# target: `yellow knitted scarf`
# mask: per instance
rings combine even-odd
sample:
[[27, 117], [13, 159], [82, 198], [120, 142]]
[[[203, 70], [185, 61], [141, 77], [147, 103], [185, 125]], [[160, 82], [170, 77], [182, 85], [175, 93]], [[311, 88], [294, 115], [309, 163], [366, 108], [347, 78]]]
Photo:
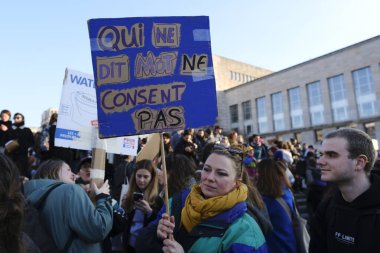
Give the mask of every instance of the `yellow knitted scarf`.
[[218, 196], [207, 199], [204, 198], [202, 194], [200, 185], [194, 186], [191, 191], [186, 200], [185, 206], [182, 210], [181, 215], [181, 224], [183, 224], [188, 233], [194, 227], [201, 222], [201, 221], [214, 216], [224, 211], [229, 209], [239, 202], [246, 201], [248, 194], [248, 189], [246, 185], [239, 182], [237, 187], [226, 195]]

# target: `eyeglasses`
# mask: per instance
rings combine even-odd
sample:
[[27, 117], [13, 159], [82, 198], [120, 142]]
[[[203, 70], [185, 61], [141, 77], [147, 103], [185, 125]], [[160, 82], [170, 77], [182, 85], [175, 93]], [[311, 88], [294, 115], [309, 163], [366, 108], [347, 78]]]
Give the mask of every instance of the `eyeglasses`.
[[220, 144], [215, 144], [213, 148], [213, 150], [224, 150], [228, 151], [231, 155], [239, 155], [242, 159], [244, 154], [241, 150], [234, 148], [227, 147]]
[[14, 119], [22, 119], [22, 117], [21, 116], [18, 116], [14, 117]]
[[244, 155], [243, 151], [240, 150], [235, 148], [226, 147], [220, 144], [215, 144], [213, 148], [213, 152], [215, 150], [227, 151], [231, 156], [235, 156], [238, 155], [241, 159], [241, 167], [240, 169], [242, 175], [243, 173], [243, 159]]

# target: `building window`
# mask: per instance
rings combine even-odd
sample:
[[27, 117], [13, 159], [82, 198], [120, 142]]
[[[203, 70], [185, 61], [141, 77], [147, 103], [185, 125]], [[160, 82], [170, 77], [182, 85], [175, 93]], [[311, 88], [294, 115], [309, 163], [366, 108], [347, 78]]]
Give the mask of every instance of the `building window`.
[[303, 112], [301, 104], [300, 92], [300, 88], [296, 87], [288, 90], [289, 105], [290, 109], [291, 123], [292, 127], [295, 128], [303, 127], [303, 115], [302, 117]]
[[319, 110], [318, 110], [314, 112], [311, 112], [311, 117], [313, 126], [314, 125], [319, 125], [324, 123], [324, 118], [323, 111]]
[[272, 94], [272, 106], [273, 114], [276, 114], [283, 113], [283, 107], [282, 94], [283, 93], [280, 92]]
[[274, 127], [276, 131], [280, 131], [285, 129], [284, 120], [283, 118], [278, 118], [280, 119], [275, 118], [273, 121], [274, 123]]
[[320, 83], [318, 80], [317, 82], [311, 83], [307, 85], [308, 94], [309, 102], [309, 109], [311, 121], [312, 126], [313, 125], [319, 125], [324, 123], [324, 110], [322, 96], [321, 92]]
[[373, 93], [372, 84], [372, 79], [370, 69], [371, 68], [368, 67], [354, 71], [353, 72], [353, 80], [354, 78], [356, 96], [362, 96], [366, 95], [371, 94]]
[[340, 101], [346, 99], [344, 82], [343, 77], [343, 75], [339, 75], [329, 78], [328, 77], [328, 81], [330, 92], [331, 101], [333, 102]]
[[261, 97], [256, 99], [257, 117], [259, 118], [257, 119], [258, 125], [258, 129], [259, 133], [264, 133], [268, 131], [267, 118], [266, 110], [266, 106], [265, 97]]
[[340, 106], [336, 106], [332, 107], [333, 113], [333, 118], [335, 122], [344, 121], [348, 119], [347, 106], [346, 102], [344, 105]]
[[300, 91], [299, 87], [297, 87], [288, 90], [289, 102], [291, 112], [293, 110], [301, 109], [301, 104]]
[[258, 118], [266, 117], [266, 110], [265, 101], [265, 97], [259, 97], [261, 98], [257, 98], [256, 103], [257, 108], [257, 112]]
[[252, 118], [251, 111], [251, 101], [246, 101], [242, 103], [243, 115], [243, 119], [246, 120], [250, 120]]
[[298, 128], [303, 127], [303, 119], [302, 115], [291, 115], [292, 125], [293, 128]]
[[231, 123], [237, 123], [238, 121], [238, 105], [236, 104], [231, 106], [230, 107], [230, 113]]
[[323, 104], [323, 103], [321, 92], [320, 83], [318, 80], [317, 82], [311, 83], [307, 85], [308, 91], [309, 102], [310, 106], [314, 106], [318, 105]]
[[280, 92], [278, 92], [271, 95], [272, 99], [272, 107], [273, 117], [274, 129], [277, 131], [284, 130], [285, 128], [284, 121], [283, 104], [282, 93]]
[[376, 101], [376, 96], [373, 91], [373, 86], [371, 72], [369, 67], [365, 67], [367, 68], [360, 69], [352, 72], [355, 88], [356, 100], [359, 112], [359, 115], [361, 118], [364, 117], [374, 116], [377, 112], [376, 105], [375, 107]]
[[258, 125], [259, 133], [264, 133], [268, 132], [268, 126], [267, 121], [262, 121], [258, 122]]
[[329, 91], [330, 91], [331, 105], [333, 115], [333, 119], [335, 122], [347, 120], [348, 118], [348, 112], [347, 114], [348, 106], [348, 102], [346, 98], [346, 95], [344, 82], [343, 75], [340, 75], [329, 78], [328, 77]]
[[360, 116], [363, 117], [367, 117], [372, 116], [374, 115], [376, 110], [375, 107], [375, 101], [372, 101], [368, 102], [362, 102], [359, 104], [359, 108]]

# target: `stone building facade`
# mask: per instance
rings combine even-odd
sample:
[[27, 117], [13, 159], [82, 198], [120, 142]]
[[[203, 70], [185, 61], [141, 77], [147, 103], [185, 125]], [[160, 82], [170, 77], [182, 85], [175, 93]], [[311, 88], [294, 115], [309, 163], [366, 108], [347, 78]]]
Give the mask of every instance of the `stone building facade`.
[[244, 63], [216, 55], [212, 55], [213, 61], [214, 73], [216, 81], [217, 100], [218, 114], [218, 118], [217, 120], [218, 124], [227, 127], [225, 119], [229, 117], [229, 113], [228, 108], [226, 105], [225, 90], [226, 90], [257, 79], [266, 75], [273, 73], [273, 71], [252, 65]]
[[[218, 64], [214, 64], [216, 78], [218, 98], [218, 123], [223, 126], [225, 132], [235, 130], [247, 136], [257, 133], [261, 134], [268, 142], [272, 139], [288, 140], [291, 138], [295, 138], [302, 142], [318, 145], [326, 132], [342, 127], [355, 127], [363, 130], [370, 134], [372, 138], [380, 140], [380, 35], [288, 68], [274, 73], [267, 70], [261, 70], [254, 80], [248, 80], [242, 84], [231, 82], [230, 86], [222, 84], [221, 77], [233, 76], [232, 72], [244, 72], [245, 68], [227, 62], [225, 68], [218, 69]], [[216, 63], [220, 59], [213, 56]]]

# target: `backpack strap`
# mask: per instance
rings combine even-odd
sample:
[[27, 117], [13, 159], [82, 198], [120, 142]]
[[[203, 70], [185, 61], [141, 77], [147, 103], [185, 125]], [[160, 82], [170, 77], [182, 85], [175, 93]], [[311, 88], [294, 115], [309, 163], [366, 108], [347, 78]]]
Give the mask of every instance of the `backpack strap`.
[[44, 202], [52, 190], [53, 190], [63, 184], [65, 184], [62, 182], [57, 182], [55, 183], [50, 186], [49, 186], [48, 190], [43, 193], [42, 195], [37, 201], [34, 205], [38, 210], [41, 208], [44, 203]]
[[273, 231], [273, 226], [270, 220], [270, 218], [267, 210], [265, 204], [263, 209], [259, 209], [256, 205], [255, 207], [252, 203], [247, 202], [247, 214], [253, 218], [259, 226], [264, 234], [265, 236]]
[[284, 200], [280, 197], [275, 199], [285, 210], [289, 217], [292, 222], [293, 220], [292, 215], [290, 209], [290, 208]]

